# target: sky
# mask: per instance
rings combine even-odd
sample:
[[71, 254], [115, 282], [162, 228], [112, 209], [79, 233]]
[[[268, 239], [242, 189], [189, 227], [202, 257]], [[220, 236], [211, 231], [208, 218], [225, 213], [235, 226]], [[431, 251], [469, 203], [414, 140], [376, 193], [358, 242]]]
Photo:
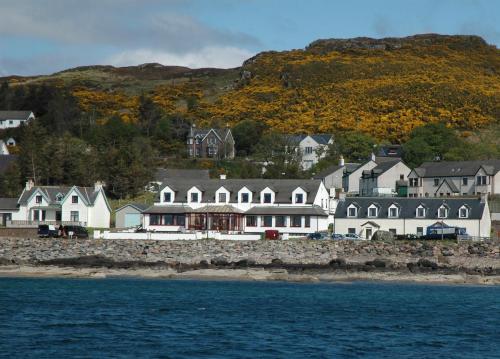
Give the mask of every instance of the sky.
[[423, 33], [460, 34], [472, 34], [481, 36], [489, 43], [500, 47], [500, 0], [0, 0], [0, 76], [48, 74], [73, 67], [87, 65], [104, 65], [125, 66], [156, 62], [165, 65], [179, 65], [193, 68], [208, 67], [230, 68], [239, 66], [246, 59], [261, 51], [303, 48], [316, 39], [333, 38], [406, 36]]

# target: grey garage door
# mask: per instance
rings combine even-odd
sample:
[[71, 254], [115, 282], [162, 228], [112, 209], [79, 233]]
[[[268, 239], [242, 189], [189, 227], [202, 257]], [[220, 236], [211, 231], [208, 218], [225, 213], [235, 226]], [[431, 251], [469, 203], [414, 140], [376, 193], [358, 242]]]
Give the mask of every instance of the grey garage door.
[[140, 216], [142, 216], [138, 213], [126, 213], [125, 216], [124, 226], [126, 227], [130, 227], [137, 226], [141, 224], [141, 220]]

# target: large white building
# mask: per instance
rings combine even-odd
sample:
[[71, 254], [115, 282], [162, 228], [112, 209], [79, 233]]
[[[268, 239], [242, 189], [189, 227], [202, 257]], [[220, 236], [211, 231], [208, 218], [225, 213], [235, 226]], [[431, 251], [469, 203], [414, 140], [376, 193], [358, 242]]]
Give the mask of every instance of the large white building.
[[30, 111], [0, 111], [0, 129], [16, 128], [30, 121], [31, 120], [35, 119], [35, 115]]
[[433, 198], [407, 198], [367, 197], [348, 197], [339, 201], [336, 209], [334, 221], [334, 231], [341, 234], [352, 233], [359, 234], [362, 238], [369, 239], [378, 230], [390, 231], [397, 235], [402, 234], [409, 234], [422, 235], [426, 233], [426, 228], [439, 222], [445, 226], [465, 228], [468, 235], [476, 237], [489, 237], [491, 233], [491, 224], [489, 207], [485, 198], [449, 198], [445, 199]]
[[179, 232], [207, 230], [232, 233], [260, 233], [272, 229], [292, 235], [302, 235], [313, 232], [327, 230], [329, 223], [329, 194], [323, 183], [319, 180], [281, 180], [253, 179], [213, 179], [207, 180], [169, 179], [162, 184], [156, 204], [144, 211], [143, 224], [146, 229], [152, 231]]
[[76, 224], [88, 227], [99, 228], [110, 228], [110, 207], [101, 184], [97, 182], [94, 187], [64, 186], [34, 186], [32, 181], [28, 181], [25, 188], [18, 199], [16, 208], [10, 208], [6, 222], [7, 226], [35, 226], [40, 223], [55, 224]]

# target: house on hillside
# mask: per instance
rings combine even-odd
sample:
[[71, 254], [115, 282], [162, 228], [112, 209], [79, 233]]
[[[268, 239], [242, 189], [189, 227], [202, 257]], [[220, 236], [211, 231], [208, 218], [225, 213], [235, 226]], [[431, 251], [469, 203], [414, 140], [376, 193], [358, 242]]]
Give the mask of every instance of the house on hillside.
[[333, 136], [328, 134], [319, 134], [307, 135], [301, 134], [303, 135], [297, 135], [289, 136], [287, 143], [289, 147], [288, 150], [292, 149], [300, 153], [301, 157], [301, 166], [303, 170], [308, 170], [314, 165], [318, 163], [318, 161], [326, 155], [329, 145], [333, 144]]
[[468, 196], [485, 194], [494, 195], [500, 194], [500, 160], [478, 160], [476, 161], [447, 161], [425, 162], [419, 167], [412, 170], [408, 177], [409, 182], [408, 193], [408, 197], [433, 197]]
[[359, 196], [386, 196], [397, 195], [406, 196], [407, 178], [411, 170], [400, 158], [385, 157], [392, 160], [378, 160], [378, 165], [369, 170], [364, 170], [361, 175], [359, 187]]
[[0, 129], [16, 128], [30, 121], [35, 119], [34, 113], [30, 111], [0, 111]]
[[379, 146], [376, 156], [379, 157], [386, 157], [397, 158], [401, 159], [403, 156], [403, 148], [401, 145], [397, 144], [398, 145], [385, 145]]
[[109, 228], [110, 224], [110, 214], [111, 210], [101, 183], [97, 182], [94, 187], [66, 186], [36, 186], [30, 179], [27, 183], [17, 202], [17, 211], [12, 213], [12, 220], [7, 222], [7, 226], [27, 227], [36, 226], [41, 223], [48, 224], [75, 224], [88, 227], [101, 228]]
[[217, 129], [213, 128], [207, 129], [198, 129], [193, 125], [190, 129], [186, 143], [188, 156], [192, 158], [203, 158], [226, 159], [233, 159], [235, 156], [235, 142], [231, 131], [228, 127], [223, 129]]
[[343, 189], [343, 180], [344, 174], [348, 174], [351, 173], [361, 165], [358, 163], [346, 163], [341, 155], [338, 165], [333, 165], [328, 167], [314, 176], [314, 179], [319, 179], [323, 182], [327, 189]]
[[427, 227], [432, 226], [438, 223], [444, 227], [456, 227], [465, 228], [468, 235], [476, 237], [489, 237], [491, 230], [490, 212], [485, 198], [455, 198], [451, 199], [423, 198], [350, 197], [340, 200], [336, 209], [334, 221], [334, 231], [341, 234], [350, 233], [355, 233], [366, 239], [371, 239], [372, 235], [378, 230], [390, 231], [397, 235], [413, 234], [420, 236], [426, 234]]
[[279, 180], [257, 179], [220, 179], [198, 180], [172, 179], [163, 183], [157, 201], [154, 205], [144, 211], [144, 227], [151, 231], [163, 231], [178, 232], [207, 230], [234, 233], [260, 233], [272, 229], [292, 235], [301, 235], [320, 230], [327, 230], [329, 221], [329, 194], [321, 180]]
[[10, 153], [6, 143], [2, 140], [0, 140], [0, 156], [7, 155], [11, 154]]
[[145, 189], [151, 192], [157, 192], [164, 181], [175, 178], [179, 179], [183, 178], [188, 179], [209, 179], [209, 169], [185, 169], [163, 168], [157, 168], [157, 169], [154, 175], [154, 178]]

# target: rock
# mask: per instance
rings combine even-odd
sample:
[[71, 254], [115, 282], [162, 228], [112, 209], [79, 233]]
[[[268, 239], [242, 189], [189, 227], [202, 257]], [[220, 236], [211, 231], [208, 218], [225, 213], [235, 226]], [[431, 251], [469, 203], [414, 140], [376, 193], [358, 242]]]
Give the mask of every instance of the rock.
[[451, 249], [445, 248], [441, 250], [442, 255], [446, 257], [450, 256], [454, 256], [454, 251]]
[[365, 262], [366, 265], [371, 266], [378, 268], [385, 268], [389, 266], [390, 265], [390, 261], [382, 259], [376, 258], [378, 259], [373, 259], [375, 260]]
[[229, 263], [227, 258], [222, 256], [220, 257], [215, 257], [215, 258], [211, 260], [211, 264], [215, 265], [216, 266], [227, 266]]
[[283, 265], [283, 261], [281, 259], [277, 258], [276, 258], [272, 260], [271, 263], [272, 264], [276, 266], [281, 266]]
[[433, 269], [433, 270], [438, 268], [438, 266], [436, 263], [424, 258], [418, 260], [417, 265], [420, 267], [425, 268], [429, 268]]
[[375, 232], [372, 237], [372, 240], [377, 241], [393, 241], [395, 237], [393, 233], [388, 231], [379, 230]]
[[347, 264], [346, 265], [346, 260], [342, 258], [337, 258], [335, 259], [334, 259], [329, 262], [329, 266], [333, 268], [343, 269], [346, 268]]
[[249, 267], [255, 265], [255, 261], [251, 259], [243, 259], [239, 261], [234, 264], [238, 267]]

